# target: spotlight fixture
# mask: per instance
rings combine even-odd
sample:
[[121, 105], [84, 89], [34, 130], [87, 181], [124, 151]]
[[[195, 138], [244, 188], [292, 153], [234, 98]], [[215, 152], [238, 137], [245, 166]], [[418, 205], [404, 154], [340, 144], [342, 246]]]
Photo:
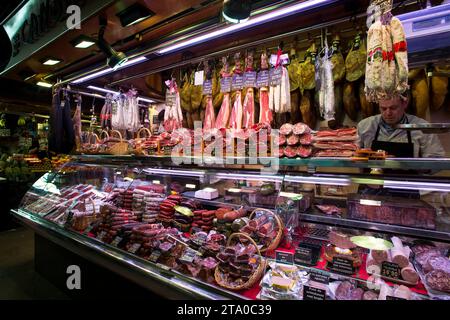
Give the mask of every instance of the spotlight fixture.
[[53, 84], [46, 82], [42, 81], [38, 81], [37, 84], [39, 86], [47, 88], [51, 88], [53, 85]]
[[97, 44], [100, 50], [106, 54], [107, 58], [107, 64], [109, 67], [114, 69], [124, 64], [128, 59], [124, 53], [115, 51], [111, 46], [104, 38], [104, 34], [107, 26], [107, 19], [101, 16], [99, 17], [100, 27], [98, 36], [98, 40]]
[[249, 19], [251, 11], [251, 1], [247, 0], [224, 0], [222, 14], [225, 19], [226, 20], [233, 23], [241, 23], [246, 21]]
[[55, 58], [51, 57], [47, 57], [49, 58], [46, 58], [42, 60], [41, 59], [41, 63], [45, 65], [52, 66], [58, 64], [63, 61], [60, 59]]
[[122, 27], [127, 27], [138, 23], [142, 21], [155, 15], [155, 13], [146, 7], [138, 3], [135, 3], [117, 14], [121, 22]]
[[95, 44], [96, 43], [95, 39], [93, 39], [89, 37], [84, 35], [81, 35], [71, 41], [71, 43], [74, 47], [84, 49], [89, 47]]

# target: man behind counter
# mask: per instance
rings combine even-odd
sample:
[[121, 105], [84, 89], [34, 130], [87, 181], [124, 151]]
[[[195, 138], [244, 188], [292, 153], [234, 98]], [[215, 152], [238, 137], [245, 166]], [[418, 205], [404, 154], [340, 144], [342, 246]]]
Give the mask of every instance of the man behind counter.
[[425, 134], [420, 130], [412, 131], [392, 128], [397, 124], [421, 124], [429, 122], [416, 116], [407, 114], [405, 112], [408, 103], [407, 98], [398, 95], [397, 97], [389, 100], [383, 100], [379, 102], [380, 114], [366, 118], [359, 122], [358, 127], [359, 143], [361, 148], [369, 148], [375, 151], [380, 150], [384, 150], [390, 155], [403, 158], [424, 157], [422, 158], [445, 157], [445, 152], [437, 136], [433, 134]]

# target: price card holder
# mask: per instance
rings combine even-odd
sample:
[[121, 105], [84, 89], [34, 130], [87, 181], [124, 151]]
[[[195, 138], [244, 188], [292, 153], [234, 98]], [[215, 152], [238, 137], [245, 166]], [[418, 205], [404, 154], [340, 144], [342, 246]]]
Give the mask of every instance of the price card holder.
[[205, 80], [203, 84], [203, 95], [212, 95], [212, 80]]
[[231, 90], [234, 91], [238, 90], [242, 90], [243, 88], [243, 76], [239, 75], [234, 75], [232, 78]]
[[267, 70], [261, 70], [257, 75], [256, 86], [259, 88], [264, 87], [268, 87], [269, 85], [269, 71]]
[[326, 290], [313, 287], [309, 286], [304, 286], [303, 289], [303, 300], [311, 300], [322, 301], [326, 299]]
[[386, 277], [392, 279], [397, 279], [402, 280], [401, 275], [401, 270], [398, 264], [386, 261], [382, 262], [381, 272], [381, 276]]
[[253, 71], [248, 71], [250, 72], [245, 72], [243, 75], [243, 83], [244, 87], [256, 87], [256, 83], [257, 73]]
[[226, 77], [221, 79], [220, 78], [221, 92], [224, 93], [229, 93], [231, 90], [231, 81], [232, 81], [231, 77]]
[[295, 249], [294, 262], [297, 264], [302, 264], [311, 265], [312, 263], [312, 249], [307, 247], [298, 247]]
[[294, 254], [289, 252], [276, 251], [276, 262], [279, 263], [290, 264], [294, 264]]
[[141, 244], [139, 243], [134, 243], [128, 250], [128, 252], [133, 253], [131, 254], [135, 254], [138, 251], [141, 246]]
[[272, 86], [276, 86], [281, 84], [282, 75], [282, 71], [283, 71], [281, 67], [277, 67], [270, 70], [270, 85]]
[[111, 243], [111, 245], [117, 247], [119, 244], [123, 239], [122, 237], [118, 236], [117, 235]]
[[351, 260], [343, 258], [337, 257], [333, 257], [333, 262], [328, 264], [328, 268], [332, 271], [338, 273], [349, 275], [351, 275], [355, 273], [355, 268], [353, 267], [353, 263]]
[[204, 71], [198, 71], [196, 72], [195, 73], [194, 80], [194, 84], [195, 86], [202, 85], [203, 85], [204, 75]]
[[153, 251], [150, 256], [148, 260], [152, 262], [157, 263], [157, 262], [161, 255], [162, 254], [160, 250], [153, 250]]

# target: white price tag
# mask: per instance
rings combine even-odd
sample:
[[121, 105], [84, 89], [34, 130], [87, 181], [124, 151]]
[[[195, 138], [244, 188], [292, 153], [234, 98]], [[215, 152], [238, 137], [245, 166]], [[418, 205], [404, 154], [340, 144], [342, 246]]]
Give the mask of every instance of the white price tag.
[[203, 85], [204, 77], [204, 71], [197, 71], [196, 73], [195, 71], [194, 84], [195, 85]]
[[[283, 66], [284, 65], [289, 64], [289, 56], [288, 54], [284, 54], [280, 56], [280, 60]], [[273, 66], [275, 66], [277, 61], [277, 55], [273, 54], [270, 57], [270, 64]]]

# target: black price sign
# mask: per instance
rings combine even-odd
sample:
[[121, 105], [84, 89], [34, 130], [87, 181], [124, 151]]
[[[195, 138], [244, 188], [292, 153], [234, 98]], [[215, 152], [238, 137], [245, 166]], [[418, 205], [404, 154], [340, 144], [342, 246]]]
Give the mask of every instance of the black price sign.
[[329, 265], [329, 269], [335, 272], [345, 274], [351, 275], [355, 272], [352, 261], [346, 258], [334, 257], [331, 265]]
[[154, 250], [151, 254], [148, 260], [152, 262], [157, 263], [158, 260], [162, 253], [158, 250]]
[[386, 296], [386, 300], [405, 300], [407, 299], [391, 296]]
[[262, 70], [264, 71], [260, 71], [257, 75], [256, 85], [258, 88], [263, 87], [268, 87], [269, 85], [269, 71], [267, 70]]
[[276, 86], [281, 84], [282, 77], [282, 73], [283, 71], [281, 67], [277, 67], [270, 70], [270, 85], [272, 86]]
[[123, 238], [119, 236], [116, 236], [112, 242], [111, 243], [112, 246], [116, 246], [117, 247], [119, 243], [123, 240]]
[[303, 291], [303, 300], [325, 300], [326, 296], [326, 290], [321, 289], [309, 286], [304, 286]]
[[250, 71], [249, 72], [245, 72], [243, 76], [243, 81], [244, 87], [256, 87], [256, 82], [257, 76], [256, 72]]
[[293, 264], [294, 262], [294, 256], [292, 253], [286, 252], [276, 251], [276, 262], [288, 264]]
[[212, 93], [212, 80], [205, 80], [203, 84], [203, 95], [211, 95]]
[[327, 285], [329, 284], [329, 274], [312, 270], [310, 273], [309, 278], [309, 280], [317, 283], [321, 283]]
[[294, 258], [295, 263], [300, 264], [306, 264], [310, 265], [312, 262], [312, 249], [310, 248], [303, 247], [299, 247], [295, 249], [295, 253]]
[[239, 75], [234, 75], [232, 78], [231, 90], [234, 91], [238, 90], [242, 90], [243, 86], [243, 76]]
[[401, 279], [401, 270], [398, 264], [386, 261], [384, 261], [383, 263], [382, 261], [381, 276], [393, 279]]
[[133, 253], [131, 254], [135, 254], [138, 251], [141, 246], [141, 244], [139, 243], [134, 243], [128, 250], [128, 252]]
[[228, 77], [220, 79], [221, 91], [223, 93], [229, 93], [231, 90], [231, 77]]

